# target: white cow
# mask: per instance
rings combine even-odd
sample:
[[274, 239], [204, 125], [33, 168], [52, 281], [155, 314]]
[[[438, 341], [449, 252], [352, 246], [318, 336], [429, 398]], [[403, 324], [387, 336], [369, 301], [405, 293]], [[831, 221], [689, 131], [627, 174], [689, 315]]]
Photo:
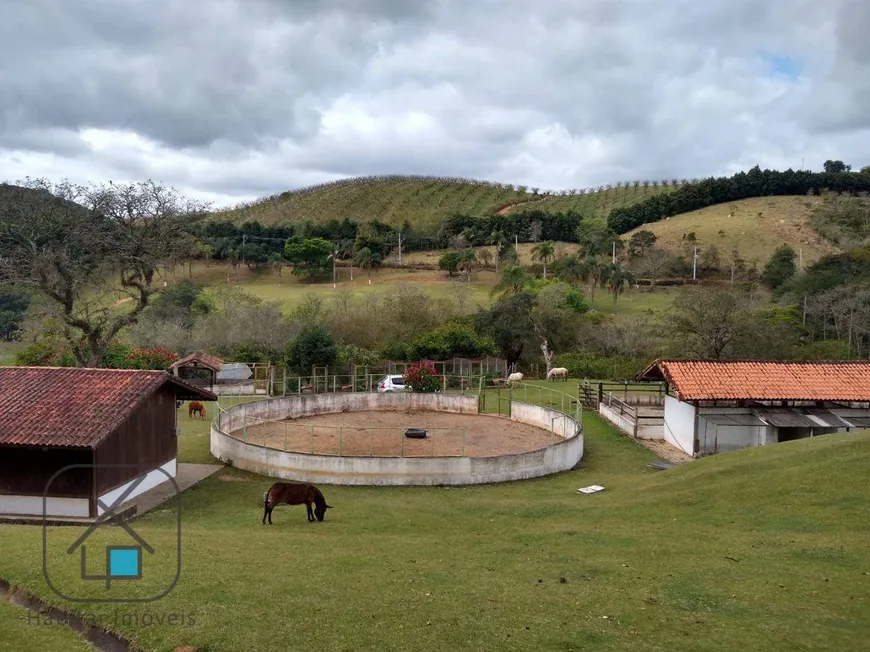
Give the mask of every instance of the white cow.
[[508, 375], [508, 382], [512, 385], [519, 382], [523, 380], [523, 374], [518, 372]]
[[547, 380], [556, 379], [563, 379], [567, 381], [568, 377], [568, 372], [567, 368], [552, 368], [547, 374]]

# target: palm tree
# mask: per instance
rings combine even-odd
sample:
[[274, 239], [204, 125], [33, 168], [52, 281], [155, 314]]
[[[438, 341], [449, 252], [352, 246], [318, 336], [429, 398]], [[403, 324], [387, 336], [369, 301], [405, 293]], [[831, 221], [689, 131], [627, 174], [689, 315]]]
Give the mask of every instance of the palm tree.
[[485, 268], [488, 268], [493, 256], [492, 252], [488, 248], [483, 248], [476, 254], [481, 263]]
[[459, 252], [458, 268], [463, 270], [466, 275], [466, 281], [470, 283], [471, 272], [476, 261], [476, 256], [474, 250], [470, 248]]
[[583, 265], [576, 255], [570, 255], [559, 261], [559, 266], [556, 274], [566, 282], [573, 285], [582, 279], [583, 273]]
[[344, 239], [339, 241], [337, 248], [339, 259], [343, 260], [348, 259], [350, 260], [350, 280], [353, 281], [353, 255], [354, 241], [351, 239]]
[[368, 272], [368, 284], [371, 284], [371, 269], [380, 267], [382, 260], [380, 253], [374, 252], [369, 247], [364, 247], [357, 252], [356, 257], [357, 264]]
[[500, 230], [494, 230], [490, 235], [488, 239], [489, 244], [495, 245], [496, 250], [495, 265], [497, 271], [500, 265], [500, 253], [507, 240], [505, 234]]
[[585, 282], [591, 281], [591, 286], [590, 305], [594, 311], [594, 300], [595, 288], [602, 276], [603, 267], [597, 256], [593, 255], [587, 255], [580, 264], [580, 278]]
[[547, 241], [537, 244], [532, 250], [532, 260], [543, 262], [543, 278], [546, 279], [547, 275], [547, 265], [550, 260], [552, 260], [555, 254], [555, 249], [552, 241]]
[[507, 265], [502, 269], [500, 281], [492, 289], [490, 293], [492, 295], [499, 293], [504, 297], [517, 294], [527, 286], [532, 280], [522, 267], [518, 265]]
[[630, 286], [634, 279], [630, 271], [623, 268], [618, 262], [606, 265], [603, 271], [602, 278], [602, 283], [606, 283], [607, 287], [612, 294], [613, 298], [613, 305], [615, 309], [618, 296], [625, 288]]

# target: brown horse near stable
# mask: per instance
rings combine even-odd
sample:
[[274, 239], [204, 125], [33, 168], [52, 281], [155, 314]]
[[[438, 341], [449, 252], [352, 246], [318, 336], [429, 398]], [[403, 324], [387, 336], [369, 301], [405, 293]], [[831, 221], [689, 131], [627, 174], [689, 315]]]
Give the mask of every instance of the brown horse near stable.
[[[294, 505], [305, 504], [307, 509], [308, 522], [324, 521], [326, 509], [333, 507], [326, 503], [324, 496], [315, 485], [304, 483], [289, 483], [279, 482], [272, 485], [263, 497], [264, 507], [263, 525], [267, 518], [270, 525], [272, 524], [272, 511], [274, 507], [281, 504]], [[312, 502], [315, 506], [312, 511]]]
[[204, 405], [200, 402], [196, 401], [189, 402], [189, 419], [197, 412], [199, 416], [203, 421], [206, 417], [206, 409]]

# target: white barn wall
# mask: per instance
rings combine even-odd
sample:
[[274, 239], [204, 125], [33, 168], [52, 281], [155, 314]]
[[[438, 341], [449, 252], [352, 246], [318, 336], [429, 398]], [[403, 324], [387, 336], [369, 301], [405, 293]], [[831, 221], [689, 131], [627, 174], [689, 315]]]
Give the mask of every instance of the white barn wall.
[[689, 454], [694, 454], [694, 430], [696, 414], [696, 408], [691, 404], [682, 402], [672, 396], [665, 396], [664, 426], [664, 440]]
[[[170, 477], [176, 477], [177, 471], [177, 460], [173, 459], [160, 467], [149, 472], [145, 478], [125, 499], [121, 505], [125, 504], [137, 496], [165, 482], [169, 481]], [[110, 507], [115, 500], [122, 495], [129, 486], [133, 484], [134, 480], [123, 485], [100, 496], [99, 499], [108, 506]], [[105, 510], [98, 503], [97, 508], [98, 516], [103, 514]]]
[[11, 515], [42, 516], [45, 509], [45, 516], [58, 517], [89, 517], [89, 500], [85, 498], [68, 498], [48, 497], [45, 506], [43, 496], [5, 495], [0, 495], [0, 514]]

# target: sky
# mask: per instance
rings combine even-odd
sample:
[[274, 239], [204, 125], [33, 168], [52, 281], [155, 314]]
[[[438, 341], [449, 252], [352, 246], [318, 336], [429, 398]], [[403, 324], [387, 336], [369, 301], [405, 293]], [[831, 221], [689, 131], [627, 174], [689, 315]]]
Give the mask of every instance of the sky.
[[37, 177], [81, 183], [153, 179], [219, 207], [349, 176], [403, 174], [466, 177], [558, 190], [638, 179], [693, 178], [734, 173], [752, 167], [820, 169], [826, 159], [841, 159], [857, 168], [870, 163], [870, 2], [859, 0], [301, 0], [0, 0], [0, 182]]

